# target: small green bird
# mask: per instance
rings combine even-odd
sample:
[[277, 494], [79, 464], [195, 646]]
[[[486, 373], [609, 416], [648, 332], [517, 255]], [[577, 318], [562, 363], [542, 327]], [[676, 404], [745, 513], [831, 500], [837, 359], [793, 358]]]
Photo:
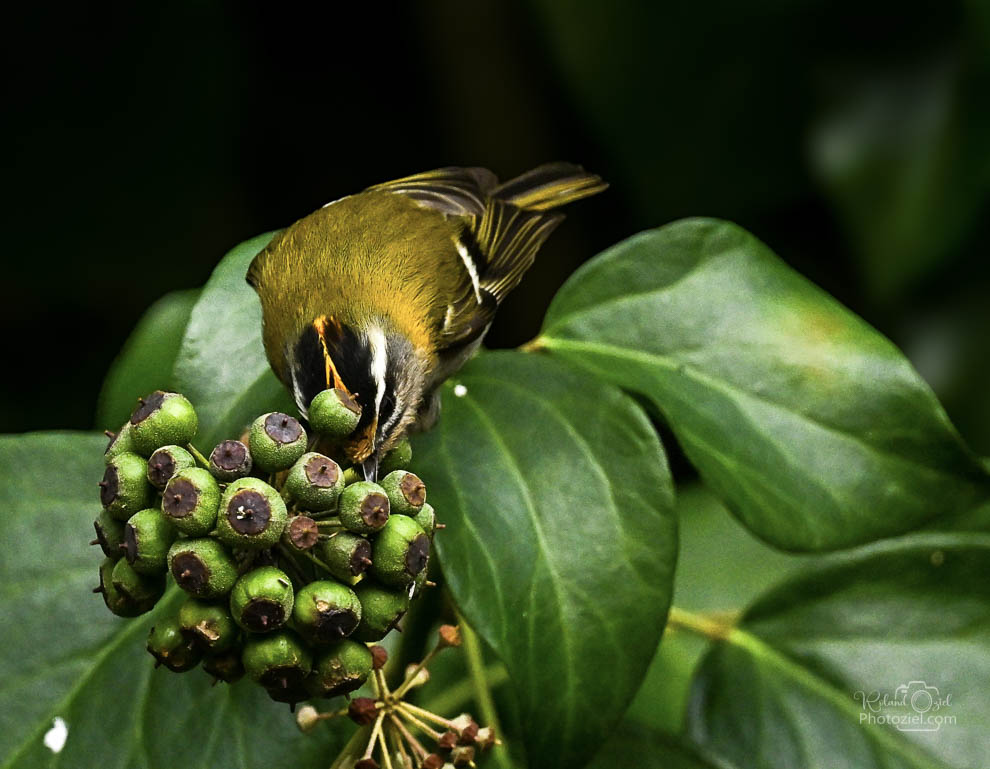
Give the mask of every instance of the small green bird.
[[281, 232], [255, 257], [246, 277], [261, 298], [265, 351], [276, 374], [292, 393], [303, 415], [314, 395], [333, 386], [350, 394], [363, 407], [360, 421], [345, 446], [349, 459], [362, 465], [366, 477], [375, 479], [379, 460], [411, 427], [428, 428], [439, 413], [438, 386], [464, 363], [479, 346], [502, 300], [519, 282], [532, 263], [538, 249], [564, 216], [553, 209], [602, 191], [608, 184], [574, 164], [545, 164], [503, 184], [486, 168], [444, 168], [377, 185], [322, 207]]

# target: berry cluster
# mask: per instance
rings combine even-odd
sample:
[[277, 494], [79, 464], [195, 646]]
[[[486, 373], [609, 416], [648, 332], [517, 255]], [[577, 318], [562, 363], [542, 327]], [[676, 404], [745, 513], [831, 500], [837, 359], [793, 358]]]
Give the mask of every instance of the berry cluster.
[[145, 398], [109, 444], [100, 494], [103, 510], [95, 523], [97, 540], [106, 557], [101, 566], [99, 591], [111, 613], [128, 618], [148, 612], [164, 594], [169, 576], [188, 596], [173, 616], [157, 621], [146, 645], [158, 662], [179, 673], [199, 665], [217, 679], [231, 683], [246, 674], [263, 686], [274, 700], [293, 704], [304, 699], [342, 695], [359, 688], [375, 670], [374, 653], [368, 644], [382, 639], [396, 624], [425, 585], [431, 542], [438, 525], [421, 479], [405, 469], [412, 453], [405, 440], [382, 459], [380, 484], [360, 479], [356, 468], [342, 467], [341, 441], [357, 426], [361, 408], [344, 392], [328, 389], [315, 397], [308, 412], [312, 439], [297, 418], [277, 412], [258, 416], [242, 440], [224, 440], [206, 457], [192, 445], [199, 424], [192, 404], [182, 394], [158, 391]]

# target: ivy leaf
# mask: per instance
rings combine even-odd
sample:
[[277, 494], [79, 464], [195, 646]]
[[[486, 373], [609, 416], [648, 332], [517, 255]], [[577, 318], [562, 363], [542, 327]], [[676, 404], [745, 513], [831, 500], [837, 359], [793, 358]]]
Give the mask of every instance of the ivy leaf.
[[173, 368], [190, 315], [199, 295], [199, 289], [169, 293], [157, 301], [145, 312], [112, 365], [104, 381], [97, 410], [96, 425], [101, 429], [116, 429], [126, 421], [135, 407], [137, 398], [157, 389], [169, 389], [173, 387]]
[[612, 769], [635, 766], [639, 769], [738, 769], [725, 761], [711, 758], [686, 740], [645, 727], [624, 723], [616, 729], [614, 734], [589, 765], [588, 769]]
[[447, 584], [467, 619], [505, 663], [517, 695], [527, 749], [542, 768], [583, 765], [624, 713], [657, 646], [671, 594], [676, 542], [672, 481], [663, 450], [644, 412], [617, 389], [586, 376], [567, 365], [545, 357], [506, 352], [483, 355], [470, 363], [443, 391], [443, 414], [435, 429], [416, 440], [416, 466], [429, 487], [430, 499], [447, 528], [436, 540]]
[[252, 259], [270, 240], [274, 233], [267, 233], [242, 243], [230, 251], [214, 270], [192, 312], [176, 362], [174, 376], [177, 389], [188, 397], [196, 407], [201, 427], [197, 442], [207, 452], [222, 439], [237, 436], [258, 414], [277, 409], [291, 412], [294, 408], [289, 397], [270, 369], [261, 340], [261, 307], [256, 295], [244, 278]]
[[[112, 616], [91, 589], [97, 584], [102, 552], [85, 544], [93, 537], [92, 522], [99, 510], [96, 482], [102, 476], [105, 438], [94, 434], [53, 432], [0, 437], [0, 541], [6, 545], [0, 562], [0, 596], [6, 628], [0, 669], [0, 766], [4, 769], [67, 766], [77, 769], [150, 769], [277, 766], [326, 767], [342, 743], [337, 731], [301, 735], [286, 707], [269, 701], [261, 688], [249, 681], [212, 687], [210, 678], [199, 669], [180, 675], [157, 669], [144, 647], [149, 628], [160, 613], [175, 609], [179, 593], [164, 598], [149, 616], [125, 620]], [[68, 731], [63, 750], [55, 754], [43, 741], [55, 718], [63, 719]]]
[[932, 392], [902, 355], [887, 339], [780, 261], [765, 245], [733, 224], [716, 220], [690, 219], [627, 239], [588, 263], [565, 284], [550, 306], [542, 334], [535, 344], [651, 400], [662, 413], [703, 478], [751, 530], [770, 543], [791, 550], [827, 550], [866, 542], [916, 528], [934, 516], [968, 508], [990, 493], [987, 474], [963, 444]]
[[688, 717], [688, 735], [711, 752], [745, 767], [768, 769], [807, 765], [811, 757], [827, 757], [829, 766], [888, 769], [980, 766], [986, 762], [986, 725], [990, 720], [990, 672], [986, 664], [990, 651], [990, 541], [987, 535], [925, 535], [880, 543], [824, 560], [821, 565], [785, 582], [759, 600], [707, 656], [695, 682]]

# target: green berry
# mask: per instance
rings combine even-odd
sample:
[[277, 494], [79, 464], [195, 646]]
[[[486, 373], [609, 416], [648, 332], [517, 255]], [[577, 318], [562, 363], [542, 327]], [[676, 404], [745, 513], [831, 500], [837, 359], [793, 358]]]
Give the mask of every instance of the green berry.
[[166, 558], [170, 548], [176, 537], [176, 530], [161, 514], [158, 510], [147, 508], [136, 513], [130, 518], [124, 528], [124, 541], [122, 549], [127, 562], [139, 573], [154, 574], [165, 572], [167, 564]]
[[195, 467], [196, 463], [192, 455], [185, 449], [176, 445], [168, 445], [157, 449], [153, 452], [148, 461], [148, 469], [147, 474], [148, 480], [156, 489], [164, 489], [169, 480], [178, 472], [188, 468]]
[[137, 605], [153, 606], [163, 594], [165, 589], [165, 583], [164, 574], [146, 575], [138, 572], [124, 559], [120, 559], [115, 565], [111, 574], [111, 583], [116, 590]]
[[345, 531], [334, 534], [331, 538], [322, 542], [319, 551], [320, 558], [329, 568], [332, 575], [337, 579], [345, 583], [350, 584], [370, 566], [372, 549], [368, 540], [363, 537]]
[[121, 546], [124, 541], [124, 523], [111, 516], [106, 510], [102, 510], [94, 523], [96, 535], [96, 540], [107, 557], [115, 559], [119, 558], [121, 554]]
[[381, 480], [381, 485], [390, 500], [390, 512], [406, 515], [413, 516], [422, 508], [426, 501], [426, 486], [419, 477], [412, 473], [404, 470], [394, 470]]
[[345, 486], [350, 485], [356, 482], [364, 480], [364, 476], [356, 467], [352, 466], [344, 470], [343, 481]]
[[170, 670], [174, 672], [184, 672], [192, 669], [198, 664], [202, 656], [202, 651], [194, 640], [187, 638], [182, 632], [177, 617], [159, 619], [151, 629], [147, 644], [147, 649], [156, 659], [156, 667], [163, 664]]
[[313, 398], [308, 411], [308, 416], [311, 427], [318, 433], [333, 438], [342, 438], [348, 435], [357, 427], [361, 414], [361, 406], [347, 393], [338, 389], [328, 389], [319, 393]]
[[283, 534], [283, 540], [297, 550], [308, 550], [312, 548], [318, 543], [320, 534], [318, 525], [314, 519], [304, 515], [296, 515], [291, 517]]
[[107, 464], [114, 458], [120, 454], [126, 452], [136, 452], [133, 440], [132, 426], [128, 420], [115, 434], [108, 432], [106, 434], [110, 439], [104, 454], [104, 460]]
[[239, 631], [232, 617], [223, 605], [202, 602], [190, 596], [179, 609], [178, 620], [182, 632], [189, 638], [196, 641], [203, 650], [211, 654], [227, 651], [234, 646], [239, 636]]
[[344, 639], [333, 644], [328, 648], [321, 650], [314, 661], [312, 673], [307, 682], [313, 696], [333, 697], [350, 693], [364, 684], [373, 670], [373, 654], [366, 645], [349, 639]]
[[316, 452], [311, 452], [302, 455], [291, 468], [285, 480], [285, 488], [293, 499], [304, 509], [316, 512], [331, 509], [336, 505], [339, 496], [344, 486], [342, 473], [338, 464], [328, 457]]
[[248, 637], [242, 655], [243, 666], [249, 677], [264, 686], [272, 698], [280, 701], [294, 703], [309, 697], [304, 683], [312, 668], [312, 655], [296, 635], [287, 630], [268, 635]]
[[374, 542], [371, 569], [375, 577], [386, 586], [401, 588], [407, 586], [421, 572], [426, 568], [429, 558], [430, 540], [418, 523], [406, 516], [391, 516]]
[[398, 469], [406, 469], [412, 461], [412, 449], [410, 441], [407, 437], [403, 437], [383, 458], [379, 466], [379, 473], [383, 475], [390, 473]]
[[188, 467], [175, 473], [165, 487], [162, 499], [162, 514], [181, 532], [190, 536], [202, 536], [211, 531], [216, 523], [221, 494], [219, 486], [209, 471], [198, 467]]
[[125, 452], [114, 457], [107, 465], [103, 478], [100, 482], [100, 500], [105, 510], [117, 520], [126, 521], [135, 513], [147, 507], [152, 497], [152, 490], [147, 480], [147, 462], [135, 453]]
[[192, 441], [198, 429], [198, 421], [194, 408], [187, 398], [181, 394], [161, 391], [155, 391], [139, 401], [139, 406], [132, 414], [129, 421], [132, 426], [133, 442], [137, 452], [145, 456], [150, 456], [157, 448], [167, 445], [185, 445]]
[[230, 608], [234, 619], [241, 628], [254, 633], [264, 633], [276, 630], [284, 625], [291, 615], [294, 601], [294, 593], [292, 584], [288, 576], [278, 568], [271, 566], [262, 566], [240, 577], [232, 588], [230, 599]]
[[239, 440], [225, 440], [216, 446], [209, 457], [210, 471], [219, 481], [230, 482], [246, 476], [251, 472], [253, 465], [253, 459], [247, 446]]
[[248, 476], [230, 483], [221, 499], [217, 525], [217, 536], [223, 542], [233, 547], [256, 549], [266, 549], [277, 543], [285, 528], [288, 516], [285, 504], [278, 492], [264, 481]]
[[367, 481], [359, 481], [344, 488], [340, 496], [338, 513], [343, 526], [350, 531], [361, 534], [371, 534], [381, 529], [389, 518], [389, 500], [382, 487], [375, 483]]
[[363, 642], [377, 642], [396, 626], [408, 608], [409, 598], [406, 591], [393, 591], [371, 582], [365, 581], [354, 588], [362, 608], [361, 621], [352, 635], [352, 639]]
[[245, 671], [241, 659], [241, 651], [238, 647], [222, 653], [205, 657], [202, 662], [202, 669], [217, 681], [223, 681], [227, 683], [234, 683], [243, 677]]
[[305, 452], [308, 438], [303, 428], [297, 419], [280, 412], [272, 412], [258, 417], [251, 426], [249, 437], [249, 447], [255, 465], [265, 472], [277, 472], [291, 467]]
[[420, 526], [427, 535], [432, 540], [438, 525], [434, 508], [428, 503], [424, 503], [421, 509], [412, 517]]
[[348, 636], [357, 626], [361, 618], [361, 605], [353, 590], [339, 582], [328, 580], [319, 580], [311, 583], [300, 589], [296, 595], [292, 616], [293, 625], [300, 634], [313, 644], [327, 644]]
[[220, 543], [210, 537], [199, 539], [178, 539], [169, 550], [167, 559], [170, 572], [178, 585], [188, 593], [196, 597], [207, 600], [218, 598], [229, 593], [237, 578], [237, 567], [232, 557]]
[[106, 558], [101, 564], [99, 573], [100, 577], [100, 584], [94, 591], [102, 594], [105, 603], [108, 609], [114, 614], [121, 617], [135, 617], [153, 609], [157, 599], [143, 602], [137, 602], [121, 592], [113, 585], [112, 576], [115, 567], [118, 561], [112, 558]]

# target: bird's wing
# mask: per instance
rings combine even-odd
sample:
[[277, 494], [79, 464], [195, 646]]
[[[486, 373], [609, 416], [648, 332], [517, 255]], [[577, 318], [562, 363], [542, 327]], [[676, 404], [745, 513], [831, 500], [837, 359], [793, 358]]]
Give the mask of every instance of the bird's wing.
[[542, 166], [500, 185], [495, 175], [486, 169], [447, 167], [382, 184], [369, 188], [405, 195], [421, 205], [458, 220], [461, 226], [453, 238], [454, 246], [464, 267], [462, 289], [448, 306], [442, 321], [438, 340], [441, 348], [461, 349], [483, 335], [501, 302], [518, 284], [533, 262], [538, 249], [563, 218], [563, 214], [549, 210], [600, 191], [606, 186], [600, 178], [572, 164], [554, 163]]
[[384, 191], [406, 195], [421, 205], [448, 215], [459, 216], [481, 216], [484, 212], [487, 193], [498, 184], [498, 179], [490, 170], [477, 167], [468, 168], [445, 167], [368, 187], [369, 191]]

